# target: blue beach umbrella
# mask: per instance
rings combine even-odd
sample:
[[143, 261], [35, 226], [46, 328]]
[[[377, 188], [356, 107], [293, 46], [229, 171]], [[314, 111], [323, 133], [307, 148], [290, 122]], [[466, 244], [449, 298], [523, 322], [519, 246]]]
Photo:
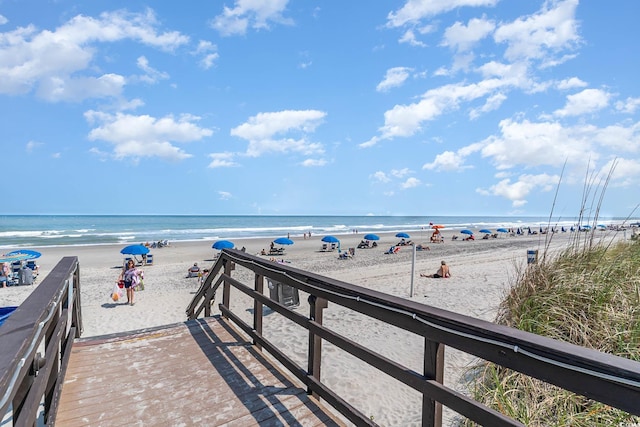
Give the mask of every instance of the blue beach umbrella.
[[4, 256], [6, 257], [19, 256], [23, 256], [25, 257], [21, 259], [36, 259], [40, 257], [41, 253], [36, 251], [30, 250], [20, 249], [22, 250], [17, 250], [7, 253]]
[[491, 230], [487, 229], [482, 229], [478, 231], [480, 232], [479, 233], [491, 234], [492, 232]]
[[128, 255], [141, 255], [148, 254], [149, 252], [149, 248], [145, 247], [144, 245], [136, 244], [134, 245], [130, 245], [123, 248], [120, 252], [121, 254]]
[[592, 228], [591, 225], [582, 225], [581, 228], [586, 229], [588, 230]]
[[217, 240], [212, 246], [213, 249], [221, 250], [224, 249], [231, 249], [235, 247], [235, 245], [233, 242], [226, 240]]
[[365, 240], [368, 240], [373, 241], [380, 240], [379, 236], [375, 234], [366, 234], [364, 237]]
[[400, 232], [396, 234], [395, 237], [402, 238], [410, 238], [410, 235], [404, 232]]
[[21, 261], [30, 259], [34, 259], [28, 255], [24, 254], [15, 254], [13, 255], [4, 255], [0, 257], [0, 263], [12, 263], [17, 261]]
[[508, 230], [505, 228], [499, 228], [498, 227], [497, 232], [504, 233], [508, 233]]
[[333, 243], [339, 243], [339, 239], [336, 238], [336, 237], [329, 235], [325, 236], [321, 239], [322, 242]]
[[474, 234], [473, 231], [472, 231], [468, 229], [464, 229], [460, 231], [460, 233], [469, 235], [473, 235]]
[[283, 238], [278, 238], [273, 241], [275, 243], [281, 245], [292, 245], [294, 242], [290, 239], [282, 237]]

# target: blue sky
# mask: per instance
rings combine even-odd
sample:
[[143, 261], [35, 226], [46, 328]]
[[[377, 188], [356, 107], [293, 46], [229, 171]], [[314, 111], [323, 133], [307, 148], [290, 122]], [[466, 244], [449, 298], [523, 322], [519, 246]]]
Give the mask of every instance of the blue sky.
[[597, 205], [599, 185], [609, 178], [599, 215], [629, 216], [638, 205], [640, 176], [639, 2], [475, 0], [371, 1], [246, 0], [177, 2], [0, 0], [0, 143], [3, 174], [8, 183], [0, 212], [11, 214], [66, 214], [461, 215], [548, 215], [558, 191], [554, 216], [576, 217], [585, 198], [589, 209]]

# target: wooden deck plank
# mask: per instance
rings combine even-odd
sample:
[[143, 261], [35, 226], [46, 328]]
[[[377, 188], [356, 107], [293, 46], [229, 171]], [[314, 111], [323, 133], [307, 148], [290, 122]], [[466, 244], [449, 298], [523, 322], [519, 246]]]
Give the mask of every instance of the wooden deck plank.
[[63, 426], [172, 425], [275, 425], [313, 426], [318, 425], [342, 425], [336, 417], [265, 359], [254, 347], [243, 341], [227, 323], [216, 317], [130, 333], [78, 341], [73, 348], [63, 387], [56, 423]]

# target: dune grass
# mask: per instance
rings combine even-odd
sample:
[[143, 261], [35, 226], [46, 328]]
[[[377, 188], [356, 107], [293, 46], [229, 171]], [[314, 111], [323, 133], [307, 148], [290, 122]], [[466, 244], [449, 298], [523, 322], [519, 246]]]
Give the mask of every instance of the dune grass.
[[[538, 263], [516, 268], [515, 282], [500, 307], [496, 322], [526, 331], [627, 358], [640, 361], [640, 241], [622, 241], [605, 245], [577, 240], [571, 247], [553, 257], [548, 254]], [[474, 368], [473, 388], [476, 400], [530, 426], [591, 426], [640, 425], [640, 418], [513, 371], [490, 363], [484, 363]], [[470, 421], [464, 425], [474, 425]]]

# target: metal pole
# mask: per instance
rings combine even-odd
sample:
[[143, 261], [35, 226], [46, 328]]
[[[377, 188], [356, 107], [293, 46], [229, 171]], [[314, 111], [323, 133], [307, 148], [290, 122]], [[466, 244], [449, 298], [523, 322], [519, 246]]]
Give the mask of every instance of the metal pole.
[[416, 248], [415, 243], [412, 243], [412, 262], [411, 275], [410, 296], [411, 299], [414, 295], [414, 282], [416, 254]]

